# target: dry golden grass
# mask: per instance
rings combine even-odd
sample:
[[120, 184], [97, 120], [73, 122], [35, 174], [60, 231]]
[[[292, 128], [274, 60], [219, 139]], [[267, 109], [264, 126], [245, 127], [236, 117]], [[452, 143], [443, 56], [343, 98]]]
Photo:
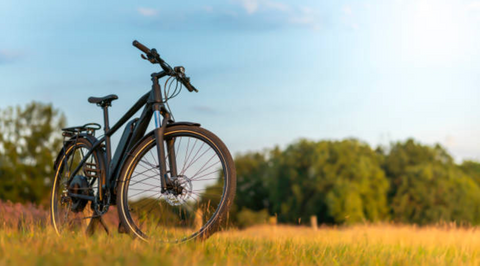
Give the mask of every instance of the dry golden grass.
[[124, 235], [113, 234], [109, 236], [102, 234], [89, 238], [82, 235], [74, 235], [57, 237], [51, 229], [0, 229], [0, 265], [80, 265], [91, 264], [126, 265], [289, 265], [480, 265], [480, 231], [475, 228], [459, 228], [444, 226], [418, 228], [411, 226], [379, 225], [364, 225], [344, 228], [321, 228], [316, 231], [307, 227], [271, 226], [260, 226], [241, 231], [230, 231], [218, 233], [205, 242], [190, 242], [178, 245], [147, 244]]

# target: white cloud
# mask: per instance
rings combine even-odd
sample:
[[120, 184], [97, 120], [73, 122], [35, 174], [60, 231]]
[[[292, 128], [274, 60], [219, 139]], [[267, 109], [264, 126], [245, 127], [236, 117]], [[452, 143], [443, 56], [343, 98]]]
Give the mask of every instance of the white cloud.
[[302, 7], [296, 12], [290, 15], [289, 20], [290, 23], [294, 24], [298, 24], [308, 26], [316, 30], [320, 28], [319, 16], [317, 14], [312, 8], [306, 7]]
[[300, 9], [303, 13], [308, 14], [314, 14], [315, 12], [315, 10], [314, 9], [310, 7], [304, 7], [306, 6], [300, 8]]
[[284, 11], [285, 12], [291, 10], [290, 6], [287, 5], [283, 3], [272, 1], [263, 1], [263, 6], [264, 4], [266, 8], [280, 11]]
[[294, 25], [301, 25], [310, 27], [317, 30], [320, 26], [319, 20], [319, 16], [315, 10], [309, 7], [294, 7], [290, 5], [276, 1], [272, 0], [236, 0], [250, 16], [261, 11], [268, 12], [274, 12], [281, 17], [283, 17], [283, 19], [286, 23]]
[[346, 26], [351, 29], [355, 30], [359, 29], [359, 25], [356, 21], [352, 6], [347, 4], [348, 5], [343, 5], [341, 10], [343, 14], [342, 18], [341, 19]]
[[344, 5], [342, 8], [342, 10], [345, 15], [350, 15], [348, 16], [352, 15], [352, 7], [349, 5]]
[[259, 7], [259, 0], [238, 0], [242, 6], [246, 11], [248, 14], [252, 14], [256, 12], [258, 12], [257, 11]]
[[271, 0], [237, 0], [240, 4], [245, 10], [248, 14], [253, 14], [257, 12], [262, 9], [265, 10], [274, 10], [279, 11], [286, 12], [291, 10], [291, 7], [289, 5], [279, 2]]
[[140, 15], [147, 17], [153, 17], [158, 15], [158, 11], [156, 9], [150, 8], [139, 7], [137, 10]]

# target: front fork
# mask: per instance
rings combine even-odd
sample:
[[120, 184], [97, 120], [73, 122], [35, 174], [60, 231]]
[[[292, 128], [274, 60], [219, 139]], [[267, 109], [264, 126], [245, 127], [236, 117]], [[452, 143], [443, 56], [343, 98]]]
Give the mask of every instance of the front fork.
[[[177, 176], [176, 156], [174, 146], [175, 141], [173, 138], [166, 141], [168, 154], [169, 155], [165, 156], [164, 139], [164, 135], [168, 120], [169, 120], [169, 116], [168, 112], [163, 112], [159, 110], [154, 110], [155, 128], [154, 133], [157, 146], [157, 152], [159, 160], [159, 165], [161, 185], [161, 193], [165, 193], [169, 189], [173, 188], [172, 182], [172, 178]], [[168, 158], [169, 163], [170, 175], [171, 178], [168, 179], [166, 158]], [[162, 113], [163, 115], [163, 121], [161, 121]], [[153, 109], [159, 109], [161, 108], [155, 107]]]
[[[173, 138], [167, 141], [168, 156], [166, 156], [165, 153], [164, 140], [164, 136], [168, 121], [170, 120], [170, 115], [163, 105], [163, 100], [159, 83], [159, 78], [165, 76], [164, 72], [152, 73], [153, 105], [153, 111], [155, 123], [155, 128], [154, 133], [157, 146], [157, 152], [159, 160], [159, 165], [161, 185], [161, 193], [165, 193], [168, 190], [173, 188], [172, 180], [177, 176], [176, 155], [175, 156], [174, 144], [175, 140]], [[168, 157], [169, 163], [170, 171], [170, 178], [168, 178], [167, 171], [167, 167], [166, 158]], [[163, 121], [160, 120], [163, 116]]]

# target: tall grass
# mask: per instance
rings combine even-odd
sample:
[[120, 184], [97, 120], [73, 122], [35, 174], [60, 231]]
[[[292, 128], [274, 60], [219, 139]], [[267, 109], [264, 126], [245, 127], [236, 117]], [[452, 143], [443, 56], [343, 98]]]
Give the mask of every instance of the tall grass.
[[[33, 221], [31, 225], [25, 220], [23, 224], [29, 226], [13, 227], [3, 226], [0, 230], [0, 265], [84, 265], [88, 264], [129, 265], [284, 265], [480, 265], [480, 231], [473, 227], [463, 228], [448, 225], [425, 227], [405, 226], [384, 224], [380, 225], [363, 225], [348, 227], [327, 227], [316, 230], [305, 227], [277, 226], [259, 226], [240, 231], [232, 230], [218, 233], [205, 242], [190, 242], [179, 245], [162, 245], [157, 243], [147, 244], [124, 235], [117, 234], [114, 229], [110, 236], [100, 233], [92, 237], [87, 237], [82, 234], [76, 234], [57, 237], [52, 228]], [[4, 220], [8, 217], [2, 216]]]

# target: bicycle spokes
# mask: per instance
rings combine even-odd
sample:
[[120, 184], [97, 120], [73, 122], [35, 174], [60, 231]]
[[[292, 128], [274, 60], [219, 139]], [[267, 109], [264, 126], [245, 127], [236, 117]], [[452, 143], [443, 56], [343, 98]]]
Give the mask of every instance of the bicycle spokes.
[[[127, 195], [131, 218], [144, 236], [159, 238], [164, 241], [171, 242], [179, 241], [192, 235], [205, 225], [211, 218], [223, 195], [224, 179], [224, 171], [219, 154], [209, 145], [200, 139], [192, 137], [183, 136], [169, 139], [170, 148], [167, 157], [167, 175], [170, 185], [166, 191], [162, 192], [158, 166], [158, 159], [155, 152], [156, 146], [151, 146], [141, 156], [133, 171], [129, 182]], [[172, 176], [171, 165], [177, 166], [177, 174]]]
[[74, 197], [71, 195], [78, 195], [93, 196], [97, 194], [98, 190], [98, 177], [92, 173], [97, 173], [98, 167], [94, 156], [88, 158], [83, 168], [79, 171], [77, 175], [73, 177], [69, 184], [71, 169], [77, 167], [88, 151], [88, 147], [79, 142], [76, 146], [70, 146], [57, 170], [55, 183], [52, 200], [53, 205], [52, 213], [55, 229], [60, 233], [66, 231], [72, 232], [81, 231], [85, 231], [94, 215], [92, 202], [81, 198]]

